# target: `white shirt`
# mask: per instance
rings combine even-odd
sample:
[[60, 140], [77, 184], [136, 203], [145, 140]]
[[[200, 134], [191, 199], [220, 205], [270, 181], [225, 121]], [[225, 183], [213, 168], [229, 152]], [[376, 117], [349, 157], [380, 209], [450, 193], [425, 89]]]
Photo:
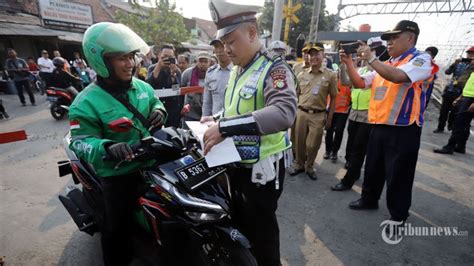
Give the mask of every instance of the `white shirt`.
[[[412, 83], [429, 78], [431, 75], [432, 70], [431, 57], [428, 53], [421, 53], [413, 59], [407, 63], [403, 65], [396, 67], [406, 73]], [[366, 87], [370, 87], [377, 72], [373, 71], [361, 76], [364, 80]], [[395, 63], [399, 61], [402, 56], [390, 59], [390, 63]]]
[[51, 59], [46, 59], [42, 57], [40, 57], [39, 59], [38, 57], [37, 63], [40, 69], [40, 72], [51, 73], [52, 73], [55, 68], [55, 67]]

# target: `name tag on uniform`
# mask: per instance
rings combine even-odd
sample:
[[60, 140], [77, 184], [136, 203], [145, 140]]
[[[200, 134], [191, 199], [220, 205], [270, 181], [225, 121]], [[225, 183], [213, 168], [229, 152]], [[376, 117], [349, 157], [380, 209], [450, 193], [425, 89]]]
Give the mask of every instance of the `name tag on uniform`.
[[320, 88], [320, 87], [321, 86], [317, 85], [313, 87], [312, 90], [311, 89], [313, 95], [315, 95], [319, 94]]

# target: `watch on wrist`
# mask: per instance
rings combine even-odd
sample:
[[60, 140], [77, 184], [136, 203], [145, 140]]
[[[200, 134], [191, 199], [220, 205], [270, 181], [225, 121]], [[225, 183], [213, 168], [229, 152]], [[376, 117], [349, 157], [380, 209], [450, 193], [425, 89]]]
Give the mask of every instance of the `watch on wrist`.
[[369, 65], [373, 63], [377, 58], [378, 57], [374, 56], [368, 60], [368, 63]]

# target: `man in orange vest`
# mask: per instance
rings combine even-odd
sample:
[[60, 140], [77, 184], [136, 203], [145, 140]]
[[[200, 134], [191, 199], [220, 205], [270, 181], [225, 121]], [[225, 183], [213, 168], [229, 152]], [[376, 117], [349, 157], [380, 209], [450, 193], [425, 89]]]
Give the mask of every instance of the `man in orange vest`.
[[[351, 101], [351, 93], [350, 86], [346, 86], [341, 83], [341, 79], [338, 76], [338, 84], [337, 82], [338, 93], [335, 98], [335, 109], [331, 126], [326, 132], [325, 141], [326, 147], [326, 151], [323, 157], [325, 159], [331, 158], [332, 162], [337, 162], [337, 154], [339, 150], [342, 140], [344, 132], [345, 127], [349, 113], [349, 109]], [[328, 107], [329, 109], [330, 100], [328, 97]]]
[[423, 116], [426, 99], [425, 91], [421, 88], [423, 81], [432, 75], [433, 67], [429, 54], [418, 51], [415, 47], [420, 30], [416, 22], [403, 20], [396, 25], [394, 29], [383, 34], [381, 38], [388, 41], [388, 52], [391, 58], [384, 63], [378, 60], [370, 51], [370, 47], [362, 43], [358, 51], [360, 58], [367, 61], [374, 71], [361, 77], [357, 72], [350, 57], [341, 50], [340, 55], [341, 59], [347, 66], [349, 76], [355, 87], [361, 87], [371, 88], [371, 96], [369, 106], [369, 123], [374, 124], [368, 142], [364, 181], [361, 198], [349, 204], [350, 208], [355, 210], [378, 209], [378, 202], [386, 180], [387, 184], [387, 204], [392, 220], [403, 224], [409, 215], [408, 211], [411, 205], [411, 197], [416, 165], [420, 145], [421, 129], [424, 120]]

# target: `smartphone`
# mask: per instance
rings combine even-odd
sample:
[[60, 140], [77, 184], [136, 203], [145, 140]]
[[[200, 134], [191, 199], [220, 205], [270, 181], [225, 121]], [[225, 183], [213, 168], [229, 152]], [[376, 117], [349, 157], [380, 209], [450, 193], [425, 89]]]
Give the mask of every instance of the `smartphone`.
[[348, 43], [340, 44], [340, 47], [344, 50], [345, 54], [349, 55], [352, 54], [357, 53], [357, 49], [360, 47], [360, 43], [358, 42], [351, 42], [353, 43]]
[[471, 63], [471, 60], [473, 59], [467, 58], [462, 58], [461, 61], [463, 63]]

